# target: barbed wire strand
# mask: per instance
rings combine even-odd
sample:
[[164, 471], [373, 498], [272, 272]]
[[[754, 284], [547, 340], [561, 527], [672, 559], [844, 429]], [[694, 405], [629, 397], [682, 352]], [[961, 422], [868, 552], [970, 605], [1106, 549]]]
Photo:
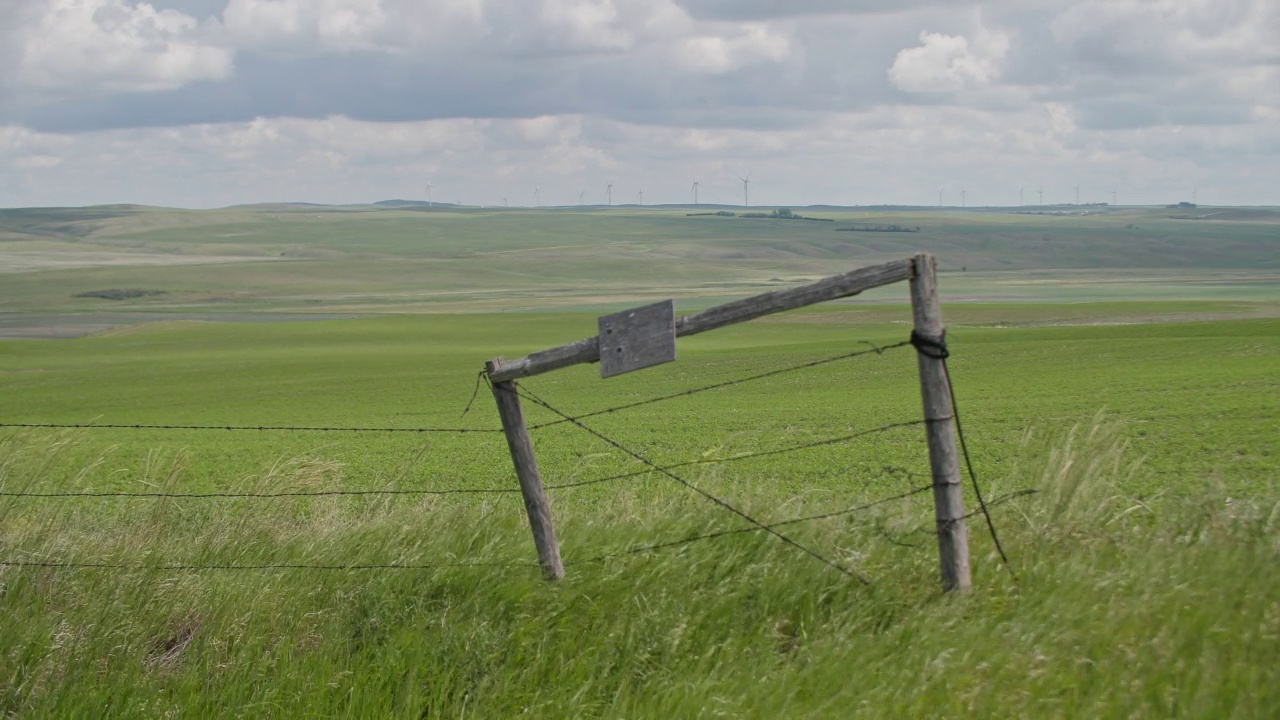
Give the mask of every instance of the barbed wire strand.
[[[254, 492], [221, 492], [199, 493], [102, 491], [94, 492], [32, 492], [0, 491], [0, 497], [25, 498], [102, 498], [230, 499], [347, 496], [396, 496], [474, 494], [516, 494], [522, 492], [517, 488], [444, 488], [440, 489], [396, 489]], [[921, 424], [922, 420], [888, 424], [846, 435], [787, 447], [720, 458], [702, 458], [661, 466], [667, 470], [700, 465], [731, 463], [766, 456], [772, 456], [830, 445], [897, 428]], [[654, 472], [651, 468], [582, 481], [545, 485], [546, 490], [570, 489], [642, 476]], [[887, 472], [894, 472], [902, 469], [887, 466], [881, 469]]]
[[[1037, 494], [1041, 491], [1035, 488], [1026, 488], [1000, 495], [990, 500], [986, 501], [985, 505], [988, 509], [993, 508], [1015, 499], [1026, 496]], [[968, 520], [983, 514], [983, 511], [981, 509], [968, 512], [956, 520]], [[938, 532], [931, 530], [926, 530], [922, 529], [916, 532], [937, 536]]]
[[410, 428], [372, 427], [248, 425], [187, 425], [165, 424], [109, 424], [87, 423], [16, 423], [0, 422], [0, 428], [49, 429], [112, 429], [135, 430], [179, 430], [202, 431], [263, 431], [377, 433], [407, 433], [418, 434], [437, 433], [460, 434], [483, 433], [499, 433], [503, 431], [499, 428], [463, 428], [441, 427]]
[[[259, 492], [221, 492], [199, 493], [103, 491], [92, 492], [34, 492], [0, 491], [0, 497], [23, 498], [122, 498], [223, 499], [349, 496], [397, 496], [471, 494], [516, 494], [522, 492], [517, 488], [445, 488], [441, 489], [395, 489]], [[722, 458], [703, 458], [662, 466], [666, 470], [699, 465], [730, 463], [766, 456], [772, 456], [830, 445], [897, 428], [921, 424], [922, 420], [888, 424], [846, 435], [777, 449], [748, 453]], [[570, 489], [641, 476], [654, 472], [654, 469], [643, 469], [589, 480], [545, 485], [546, 490]], [[884, 470], [891, 472], [899, 469], [885, 466]]]
[[[737, 379], [725, 381], [687, 390], [594, 411], [575, 416], [579, 419], [584, 419], [684, 397], [792, 372], [871, 354], [881, 355], [886, 351], [911, 345], [910, 340], [883, 346], [879, 346], [865, 340], [860, 343], [870, 345], [872, 349], [857, 351], [820, 359]], [[528, 428], [531, 431], [568, 423], [564, 418], [533, 425]]]
[[916, 349], [918, 353], [941, 362], [952, 406], [952, 415], [955, 422], [956, 432], [974, 492], [994, 544], [1003, 563], [1016, 580], [1016, 574], [1003, 547], [981, 491], [980, 485], [972, 464], [961, 421], [959, 408], [947, 361], [950, 355], [945, 336], [945, 330], [940, 338], [929, 338], [913, 330], [910, 337], [910, 342]]
[[691, 543], [734, 535], [758, 532], [800, 523], [813, 521], [851, 514], [930, 491], [932, 486], [923, 486], [903, 493], [854, 507], [836, 511], [790, 519], [761, 526], [720, 531], [693, 536], [679, 540], [643, 546], [598, 556], [578, 562], [584, 563], [595, 562], [674, 547]]
[[454, 489], [402, 489], [297, 491], [288, 491], [261, 493], [237, 492], [189, 493], [141, 492], [137, 493], [108, 491], [102, 492], [24, 492], [0, 491], [0, 497], [29, 498], [155, 498], [188, 499], [278, 498], [299, 497], [352, 496], [440, 495], [459, 494], [496, 494], [519, 493], [519, 488], [478, 489], [458, 488]]
[[[701, 458], [663, 466], [667, 470], [699, 465], [728, 463], [768, 456], [772, 456], [846, 442], [864, 436], [899, 428], [924, 424], [923, 420], [887, 424], [842, 436], [771, 450], [740, 454], [723, 458]], [[544, 486], [546, 490], [572, 488], [641, 476], [655, 471], [651, 469], [645, 469], [590, 480]]]
[[622, 452], [658, 471], [713, 503], [773, 535], [782, 541], [798, 549], [834, 569], [867, 585], [871, 584], [868, 578], [806, 546], [767, 526], [726, 501], [694, 485], [670, 471], [663, 468], [644, 456], [624, 446], [617, 441], [583, 424], [576, 418], [562, 412], [527, 390], [521, 391], [512, 386], [497, 385], [505, 392], [513, 392], [519, 397], [524, 397], [558, 415]]
[[144, 571], [247, 571], [302, 570], [364, 571], [375, 570], [418, 570], [451, 568], [496, 567], [515, 568], [519, 567], [538, 568], [537, 563], [456, 563], [422, 564], [318, 564], [293, 563], [237, 565], [219, 564], [163, 564], [157, 565], [114, 563], [34, 561], [2, 560], [0, 567], [71, 569], [102, 569]]

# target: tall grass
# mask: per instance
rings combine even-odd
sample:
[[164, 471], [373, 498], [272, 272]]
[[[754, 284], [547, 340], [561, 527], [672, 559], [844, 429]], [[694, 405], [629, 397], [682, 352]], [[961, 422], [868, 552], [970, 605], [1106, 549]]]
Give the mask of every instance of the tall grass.
[[[647, 554], [590, 562], [598, 553], [740, 526], [695, 497], [660, 485], [623, 486], [609, 504], [556, 505], [557, 521], [570, 574], [562, 584], [546, 584], [535, 567], [476, 566], [402, 570], [160, 571], [147, 565], [529, 563], [531, 548], [518, 500], [351, 498], [195, 501], [47, 501], [7, 498], [0, 505], [0, 553], [3, 559], [117, 563], [134, 569], [0, 568], [0, 710], [14, 717], [954, 717], [1272, 717], [1280, 707], [1280, 509], [1274, 491], [1251, 499], [1229, 498], [1209, 486], [1199, 502], [1128, 496], [1142, 465], [1127, 450], [1121, 427], [1103, 419], [1051, 439], [1029, 435], [1017, 468], [1001, 485], [1041, 490], [995, 509], [1015, 573], [1001, 566], [979, 524], [972, 527], [976, 588], [966, 596], [940, 596], [928, 494], [871, 512], [789, 527], [788, 532], [869, 576], [870, 587], [851, 581], [761, 533], [744, 533]], [[84, 486], [104, 466], [56, 470], [72, 436], [10, 436], [0, 448], [0, 487], [6, 490]], [[295, 458], [239, 483], [240, 488], [329, 488], [341, 481], [342, 467], [322, 458]], [[832, 508], [832, 500], [737, 488], [735, 498], [753, 513], [774, 520]], [[181, 454], [153, 457], [146, 482], [161, 489], [181, 484]], [[719, 490], [723, 480], [708, 474], [698, 481]]]

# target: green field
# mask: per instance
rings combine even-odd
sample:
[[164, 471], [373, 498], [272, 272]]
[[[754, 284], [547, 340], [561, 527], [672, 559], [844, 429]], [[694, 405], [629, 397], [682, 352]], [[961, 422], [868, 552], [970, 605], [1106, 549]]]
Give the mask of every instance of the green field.
[[[688, 217], [681, 210], [427, 210], [288, 206], [258, 206], [210, 211], [186, 211], [128, 207], [0, 211], [0, 322], [23, 318], [147, 311], [189, 317], [276, 312], [307, 313], [460, 312], [599, 307], [673, 296], [687, 300], [743, 295], [921, 251], [938, 254], [947, 297], [957, 300], [1040, 301], [1157, 300], [1275, 300], [1280, 282], [1280, 211], [1205, 211], [1203, 220], [1178, 219], [1172, 210], [1133, 209], [1083, 216], [1043, 216], [988, 212], [805, 211], [836, 223]], [[921, 227], [918, 233], [839, 232], [838, 228], [879, 222]], [[114, 288], [155, 293], [124, 301], [75, 296]], [[884, 289], [868, 296], [901, 301], [901, 289]]]
[[[976, 588], [965, 597], [940, 596], [928, 493], [785, 530], [871, 581], [865, 586], [757, 531], [597, 561], [632, 548], [745, 527], [744, 523], [658, 474], [550, 491], [568, 575], [558, 586], [540, 580], [518, 496], [509, 494], [181, 500], [0, 497], [0, 561], [126, 564], [131, 569], [1, 568], [0, 709], [17, 717], [459, 717], [1270, 717], [1280, 710], [1280, 494], [1278, 490], [1280, 335], [1276, 224], [1265, 217], [1183, 220], [1149, 209], [1086, 217], [883, 213], [885, 222], [930, 225], [919, 234], [835, 233], [828, 224], [690, 218], [671, 212], [430, 212], [281, 208], [212, 211], [0, 211], [0, 307], [16, 337], [155, 318], [73, 339], [0, 340], [0, 422], [497, 428], [487, 390], [463, 417], [485, 358], [510, 357], [593, 334], [599, 308], [674, 295], [685, 309], [925, 249], [939, 252], [955, 387], [971, 454], [989, 498], [1036, 488], [993, 509], [1017, 577], [1001, 565], [980, 518], [970, 522]], [[924, 431], [913, 425], [801, 451], [734, 460], [920, 417], [913, 351], [903, 347], [583, 420], [660, 464], [687, 463], [677, 473], [767, 522], [843, 510], [928, 485]], [[0, 429], [0, 490], [7, 492], [247, 492], [512, 488], [512, 469], [501, 434]], [[594, 366], [529, 379], [525, 388], [574, 415], [901, 341], [911, 329], [901, 287], [775, 317], [679, 341], [679, 362], [601, 382]], [[632, 472], [639, 465], [581, 430], [565, 423], [533, 432], [545, 481], [552, 486]], [[178, 565], [444, 565], [420, 569], [203, 571], [145, 569]], [[72, 296], [113, 287], [164, 291], [121, 301]], [[304, 322], [197, 322], [222, 319], [278, 320], [299, 313], [361, 315]], [[532, 424], [556, 417], [526, 402]], [[828, 213], [847, 221], [873, 216], [851, 210]]]

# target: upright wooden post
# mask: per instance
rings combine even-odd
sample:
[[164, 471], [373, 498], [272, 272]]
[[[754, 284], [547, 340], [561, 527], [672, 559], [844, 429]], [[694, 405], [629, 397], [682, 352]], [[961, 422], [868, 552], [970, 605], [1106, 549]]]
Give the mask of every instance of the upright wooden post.
[[[522, 494], [540, 563], [549, 580], [561, 580], [564, 575], [564, 570], [550, 512], [550, 508], [544, 490], [514, 381], [492, 382], [492, 388]], [[503, 358], [497, 358], [486, 363], [486, 371], [491, 374], [503, 367]]]
[[[966, 590], [971, 584], [968, 539], [953, 420], [953, 408], [944, 362], [937, 350], [917, 347], [917, 356], [926, 433], [931, 467], [943, 591]], [[910, 282], [915, 334], [920, 338], [941, 343], [945, 335], [938, 299], [934, 257], [923, 253], [914, 256]]]

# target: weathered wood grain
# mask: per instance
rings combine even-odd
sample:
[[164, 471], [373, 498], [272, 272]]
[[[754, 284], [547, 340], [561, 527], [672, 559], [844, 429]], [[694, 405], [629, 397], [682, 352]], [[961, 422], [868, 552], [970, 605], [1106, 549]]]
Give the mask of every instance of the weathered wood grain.
[[[493, 382], [492, 388], [524, 501], [540, 564], [549, 580], [561, 580], [565, 574], [552, 521], [549, 504], [544, 491], [537, 463], [514, 382]], [[486, 368], [491, 376], [504, 365], [501, 357], [486, 362]]]
[[[855, 295], [864, 291], [911, 278], [913, 259], [905, 259], [859, 269], [826, 278], [805, 286], [769, 292], [732, 302], [679, 318], [675, 322], [676, 337], [688, 336], [775, 313], [795, 309], [817, 303]], [[594, 362], [600, 359], [599, 335], [534, 353], [504, 364], [500, 370], [490, 372], [490, 381], [502, 382], [539, 374], [581, 363]]]
[[[917, 352], [923, 410], [931, 469], [943, 591], [966, 590], [971, 584], [968, 537], [953, 421], [953, 409], [944, 361], [922, 352]], [[910, 284], [915, 333], [926, 338], [941, 340], [945, 334], [938, 300], [934, 259], [932, 255], [918, 254], [913, 259], [914, 270]]]
[[873, 288], [909, 279], [911, 275], [912, 259], [905, 259], [880, 265], [862, 268], [838, 275], [828, 277], [808, 285], [765, 293], [711, 308], [701, 312], [681, 317], [676, 322], [676, 333], [678, 337], [688, 336], [768, 315], [857, 294]]
[[600, 317], [598, 321], [601, 378], [606, 378], [676, 360], [674, 304], [671, 300], [661, 302]]

